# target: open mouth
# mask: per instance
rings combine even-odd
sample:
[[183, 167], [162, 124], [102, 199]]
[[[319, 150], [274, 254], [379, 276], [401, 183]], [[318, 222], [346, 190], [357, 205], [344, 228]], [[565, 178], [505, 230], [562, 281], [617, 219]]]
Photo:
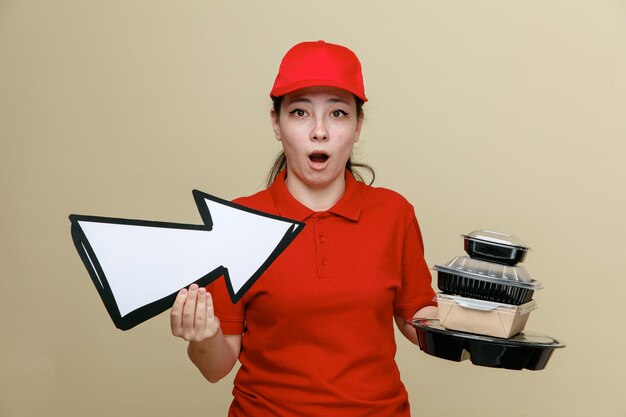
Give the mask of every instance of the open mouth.
[[309, 155], [310, 162], [311, 161], [315, 163], [323, 163], [327, 161], [329, 157], [326, 153], [320, 152], [313, 152], [313, 153]]

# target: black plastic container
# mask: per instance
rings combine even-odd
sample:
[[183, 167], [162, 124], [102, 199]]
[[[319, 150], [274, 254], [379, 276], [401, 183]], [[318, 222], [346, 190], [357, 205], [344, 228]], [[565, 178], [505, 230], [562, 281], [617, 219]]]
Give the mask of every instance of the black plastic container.
[[517, 370], [527, 369], [532, 370], [540, 370], [545, 368], [555, 349], [565, 347], [565, 345], [550, 337], [527, 331], [522, 332], [511, 338], [505, 339], [447, 330], [440, 325], [437, 319], [415, 319], [410, 322], [416, 330], [420, 349], [430, 355], [444, 359], [458, 362], [468, 359], [475, 365], [479, 366]]
[[485, 230], [477, 230], [464, 235], [464, 249], [471, 258], [483, 260], [511, 266], [523, 261], [529, 248], [517, 238], [511, 235]]
[[445, 265], [435, 265], [433, 269], [438, 272], [438, 286], [442, 293], [507, 304], [521, 305], [531, 300], [536, 290], [543, 288], [540, 283], [530, 278], [523, 267], [512, 267], [492, 264], [487, 262], [471, 259], [467, 257], [456, 257]]
[[522, 288], [500, 283], [496, 283], [438, 271], [438, 286], [441, 291], [447, 294], [507, 304], [520, 305], [532, 300], [534, 290], [526, 288]]

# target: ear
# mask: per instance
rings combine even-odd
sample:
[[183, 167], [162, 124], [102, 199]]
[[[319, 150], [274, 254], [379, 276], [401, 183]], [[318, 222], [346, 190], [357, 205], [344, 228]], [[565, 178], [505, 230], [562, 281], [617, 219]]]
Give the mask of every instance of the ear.
[[273, 108], [270, 111], [270, 117], [272, 125], [273, 130], [275, 135], [275, 139], [279, 141], [281, 141], [280, 127], [278, 114], [277, 114]]

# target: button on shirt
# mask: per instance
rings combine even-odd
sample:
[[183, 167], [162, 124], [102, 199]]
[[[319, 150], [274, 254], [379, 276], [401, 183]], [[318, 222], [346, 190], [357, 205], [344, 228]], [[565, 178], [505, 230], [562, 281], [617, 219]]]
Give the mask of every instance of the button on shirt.
[[241, 366], [236, 377], [230, 416], [326, 416], [409, 416], [408, 397], [395, 362], [394, 315], [409, 319], [419, 309], [434, 302], [430, 271], [424, 259], [422, 239], [413, 208], [402, 196], [390, 190], [372, 187], [357, 181], [346, 170], [346, 190], [341, 199], [328, 211], [315, 212], [299, 203], [288, 191], [283, 170], [269, 189], [235, 202], [259, 210], [304, 222], [304, 229], [240, 300], [236, 305], [231, 303], [223, 280], [216, 281], [208, 287], [214, 298], [215, 310], [225, 334], [242, 334]]

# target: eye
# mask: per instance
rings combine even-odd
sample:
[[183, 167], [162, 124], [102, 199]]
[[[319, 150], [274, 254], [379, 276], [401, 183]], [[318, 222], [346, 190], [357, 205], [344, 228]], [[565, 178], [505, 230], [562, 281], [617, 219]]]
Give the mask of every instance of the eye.
[[303, 110], [298, 108], [289, 112], [289, 113], [298, 117], [302, 117], [306, 116], [306, 112]]
[[335, 110], [330, 114], [334, 117], [338, 117], [336, 118], [342, 117], [347, 115], [348, 113], [342, 110]]

